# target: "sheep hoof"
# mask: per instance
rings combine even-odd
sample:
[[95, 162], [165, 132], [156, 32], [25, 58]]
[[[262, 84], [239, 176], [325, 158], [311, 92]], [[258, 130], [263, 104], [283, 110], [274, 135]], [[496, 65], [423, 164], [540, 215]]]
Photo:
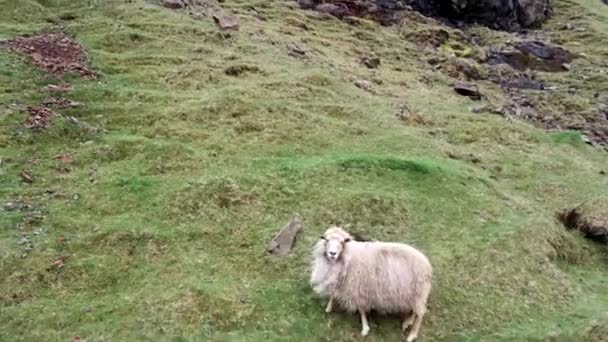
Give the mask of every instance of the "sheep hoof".
[[332, 308], [328, 307], [325, 309], [326, 314], [327, 313], [331, 313], [332, 312]]
[[408, 342], [412, 342], [416, 340], [417, 339], [417, 335], [411, 335], [407, 337], [406, 341]]
[[361, 336], [365, 337], [366, 336], [369, 334], [369, 328], [364, 328], [361, 332]]

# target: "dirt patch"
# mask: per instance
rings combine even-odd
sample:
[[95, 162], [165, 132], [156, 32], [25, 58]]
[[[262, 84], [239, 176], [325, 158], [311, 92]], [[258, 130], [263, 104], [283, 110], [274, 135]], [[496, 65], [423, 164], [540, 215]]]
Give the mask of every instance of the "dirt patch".
[[569, 209], [565, 209], [557, 214], [558, 218], [567, 229], [576, 230], [583, 234], [586, 238], [603, 243], [608, 244], [608, 214], [602, 205], [607, 203], [598, 203], [598, 201], [591, 202]]
[[26, 127], [35, 131], [40, 131], [46, 129], [50, 126], [51, 119], [56, 115], [50, 108], [42, 106], [29, 106], [25, 109], [29, 114], [26, 120]]
[[[42, 33], [28, 37], [20, 37], [0, 42], [0, 48], [8, 49], [17, 53], [27, 55], [33, 64], [45, 70], [55, 76], [60, 77], [70, 73], [74, 73], [88, 79], [96, 79], [99, 75], [87, 66], [88, 57], [84, 48], [73, 38], [61, 33]], [[56, 95], [69, 93], [72, 89], [71, 85], [65, 81], [57, 84], [50, 84], [42, 89], [52, 95], [39, 104], [29, 106], [24, 110], [29, 114], [26, 120], [25, 126], [34, 131], [41, 131], [50, 127], [53, 117], [60, 115], [55, 111], [80, 106], [81, 104], [63, 97], [56, 97]]]
[[98, 74], [87, 66], [87, 55], [85, 49], [74, 39], [62, 33], [44, 33], [29, 37], [20, 37], [10, 40], [0, 42], [0, 48], [7, 48], [18, 53], [29, 56], [33, 64], [46, 70], [50, 73], [56, 76], [61, 76], [68, 73], [75, 73], [87, 78], [94, 79], [98, 77]]
[[73, 107], [77, 107], [81, 104], [63, 97], [55, 98], [57, 97], [49, 97], [43, 101], [43, 105], [50, 108], [53, 107], [61, 109], [65, 109]]

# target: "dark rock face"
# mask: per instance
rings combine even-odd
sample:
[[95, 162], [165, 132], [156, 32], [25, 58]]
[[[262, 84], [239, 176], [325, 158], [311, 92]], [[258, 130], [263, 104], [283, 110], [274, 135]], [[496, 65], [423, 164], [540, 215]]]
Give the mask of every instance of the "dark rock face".
[[376, 0], [377, 7], [387, 10], [399, 10], [408, 5], [427, 15], [444, 17], [451, 20], [482, 24], [494, 28], [503, 30], [514, 31], [519, 29], [539, 26], [552, 13], [552, 0], [408, 0], [404, 1], [392, 0]]
[[428, 16], [441, 17], [458, 24], [465, 22], [482, 24], [497, 29], [511, 31], [516, 31], [521, 29], [540, 26], [544, 20], [550, 16], [552, 11], [552, 0], [331, 0], [327, 1], [319, 0], [297, 0], [302, 9], [312, 9], [333, 15], [339, 18], [350, 17], [370, 17], [385, 25], [389, 25], [399, 21], [400, 17], [399, 13], [414, 9]]

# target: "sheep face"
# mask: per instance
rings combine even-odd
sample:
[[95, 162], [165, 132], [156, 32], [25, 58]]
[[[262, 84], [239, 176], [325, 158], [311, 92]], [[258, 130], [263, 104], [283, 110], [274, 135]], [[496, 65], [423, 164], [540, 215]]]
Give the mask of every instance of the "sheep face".
[[325, 255], [327, 259], [331, 262], [337, 262], [340, 258], [344, 249], [345, 244], [351, 241], [352, 237], [347, 232], [340, 228], [335, 226], [329, 228], [321, 237], [325, 242]]

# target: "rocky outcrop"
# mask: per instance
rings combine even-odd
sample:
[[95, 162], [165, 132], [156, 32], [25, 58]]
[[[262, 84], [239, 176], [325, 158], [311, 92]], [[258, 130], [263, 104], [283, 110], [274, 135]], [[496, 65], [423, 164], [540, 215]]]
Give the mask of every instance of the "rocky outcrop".
[[[425, 14], [444, 17], [451, 20], [473, 23], [477, 23], [498, 29], [512, 31], [519, 30], [523, 28], [537, 27], [543, 23], [550, 15], [552, 11], [552, 0], [453, 0], [449, 1], [439, 0], [408, 0], [409, 4]], [[385, 0], [381, 2], [393, 2], [390, 0]]]
[[445, 18], [456, 23], [476, 23], [502, 30], [514, 31], [522, 29], [540, 26], [552, 11], [552, 0], [332, 0], [328, 1], [316, 0], [297, 0], [302, 9], [313, 9], [341, 18], [349, 16], [366, 16], [375, 19], [383, 24], [393, 23], [402, 17], [397, 13], [415, 9], [426, 15]]

